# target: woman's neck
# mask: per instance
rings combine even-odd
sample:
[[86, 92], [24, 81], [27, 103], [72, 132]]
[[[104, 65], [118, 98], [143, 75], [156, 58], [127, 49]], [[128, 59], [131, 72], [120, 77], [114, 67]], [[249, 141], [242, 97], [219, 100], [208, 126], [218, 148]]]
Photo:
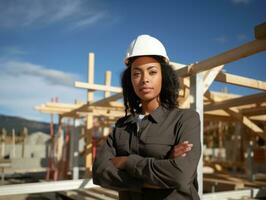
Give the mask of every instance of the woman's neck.
[[160, 103], [158, 99], [155, 99], [151, 101], [142, 101], [142, 114], [147, 115], [154, 111], [156, 109], [160, 106]]

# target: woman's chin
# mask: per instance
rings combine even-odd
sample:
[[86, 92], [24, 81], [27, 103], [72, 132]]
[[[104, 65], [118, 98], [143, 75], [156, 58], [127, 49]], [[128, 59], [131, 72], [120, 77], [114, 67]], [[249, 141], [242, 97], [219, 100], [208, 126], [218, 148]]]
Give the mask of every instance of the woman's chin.
[[141, 97], [139, 98], [143, 101], [141, 102], [150, 102], [155, 100], [158, 98], [156, 96], [148, 95], [144, 95]]

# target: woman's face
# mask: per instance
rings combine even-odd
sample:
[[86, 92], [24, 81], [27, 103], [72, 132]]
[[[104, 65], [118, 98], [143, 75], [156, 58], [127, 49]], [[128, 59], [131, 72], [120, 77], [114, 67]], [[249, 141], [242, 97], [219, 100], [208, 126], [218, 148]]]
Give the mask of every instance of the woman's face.
[[161, 90], [162, 80], [161, 66], [159, 62], [157, 60], [152, 57], [146, 56], [145, 56], [137, 58], [132, 64], [131, 67], [131, 80], [134, 90], [136, 94], [142, 101], [142, 103], [152, 101], [154, 100], [157, 101], [159, 100], [159, 95]]

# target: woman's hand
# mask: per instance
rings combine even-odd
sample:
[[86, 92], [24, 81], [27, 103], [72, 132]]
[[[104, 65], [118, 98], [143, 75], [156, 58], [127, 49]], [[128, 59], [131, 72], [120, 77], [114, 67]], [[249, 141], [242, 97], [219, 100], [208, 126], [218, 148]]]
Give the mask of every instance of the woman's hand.
[[126, 161], [127, 163], [128, 157], [126, 156], [120, 156], [118, 157], [113, 157], [111, 160], [114, 166], [119, 169], [124, 169], [125, 167]]
[[187, 153], [187, 152], [191, 151], [191, 150], [193, 146], [194, 145], [188, 142], [189, 141], [184, 141], [183, 143], [175, 145], [171, 151], [169, 157], [170, 158], [174, 159], [175, 158], [179, 157], [180, 156], [185, 157]]

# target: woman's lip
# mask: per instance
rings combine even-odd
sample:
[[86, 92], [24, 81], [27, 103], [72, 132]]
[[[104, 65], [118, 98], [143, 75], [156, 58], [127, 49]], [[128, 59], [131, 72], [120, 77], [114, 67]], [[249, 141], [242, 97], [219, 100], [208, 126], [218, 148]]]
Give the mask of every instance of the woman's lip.
[[150, 87], [144, 87], [140, 89], [140, 91], [145, 93], [148, 92], [149, 92], [153, 89]]

